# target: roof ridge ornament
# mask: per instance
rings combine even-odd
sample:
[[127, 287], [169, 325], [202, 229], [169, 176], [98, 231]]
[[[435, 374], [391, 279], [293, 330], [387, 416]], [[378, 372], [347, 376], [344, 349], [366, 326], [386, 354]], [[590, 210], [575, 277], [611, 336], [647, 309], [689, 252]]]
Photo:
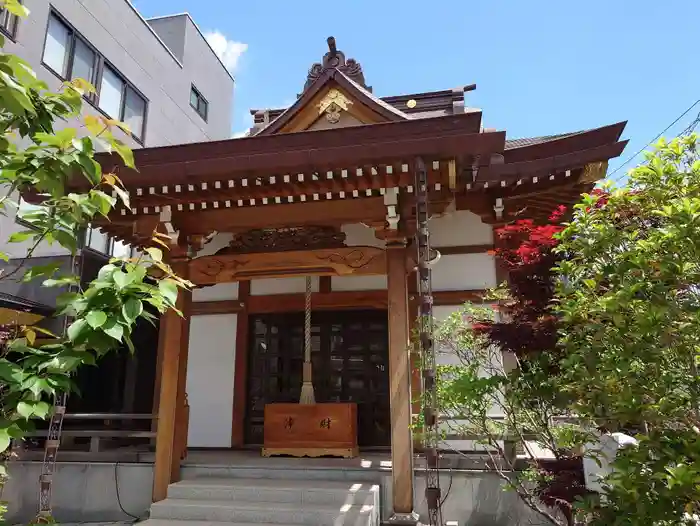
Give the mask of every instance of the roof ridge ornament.
[[322, 62], [313, 64], [309, 70], [304, 88], [305, 90], [326, 71], [332, 69], [336, 69], [344, 74], [352, 80], [371, 92], [371, 87], [367, 86], [365, 80], [361, 65], [354, 59], [346, 59], [345, 54], [337, 49], [335, 38], [331, 35], [327, 40], [329, 50], [323, 57]]

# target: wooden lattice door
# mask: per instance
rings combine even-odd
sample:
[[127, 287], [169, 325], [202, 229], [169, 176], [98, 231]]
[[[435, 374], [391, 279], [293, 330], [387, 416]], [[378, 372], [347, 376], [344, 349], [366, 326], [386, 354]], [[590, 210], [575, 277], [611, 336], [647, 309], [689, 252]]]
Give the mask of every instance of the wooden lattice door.
[[[388, 378], [388, 339], [386, 310], [315, 312], [312, 316], [312, 359], [316, 402], [355, 402], [358, 407], [358, 440], [360, 446], [388, 446], [390, 442], [390, 424]], [[248, 390], [246, 420], [246, 443], [250, 445], [263, 443], [264, 406], [268, 403], [298, 402], [302, 380], [303, 348], [303, 313], [286, 313], [252, 316], [250, 323], [251, 344], [249, 351]]]

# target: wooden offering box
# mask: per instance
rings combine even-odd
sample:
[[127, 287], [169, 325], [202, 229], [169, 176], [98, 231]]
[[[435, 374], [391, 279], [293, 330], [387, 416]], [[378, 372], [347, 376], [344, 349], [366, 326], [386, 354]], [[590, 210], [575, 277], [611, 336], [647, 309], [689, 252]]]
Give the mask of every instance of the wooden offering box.
[[303, 457], [338, 456], [350, 458], [358, 455], [357, 434], [357, 405], [352, 403], [291, 404], [285, 403], [265, 405], [264, 418], [264, 445], [262, 456], [283, 455]]

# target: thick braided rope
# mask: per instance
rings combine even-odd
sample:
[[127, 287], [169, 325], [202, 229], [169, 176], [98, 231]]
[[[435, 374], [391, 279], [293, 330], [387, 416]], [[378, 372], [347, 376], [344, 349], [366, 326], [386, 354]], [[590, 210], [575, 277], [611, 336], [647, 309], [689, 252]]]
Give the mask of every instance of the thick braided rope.
[[304, 328], [305, 346], [305, 360], [307, 363], [311, 363], [311, 304], [312, 284], [312, 280], [310, 276], [306, 276], [305, 313], [305, 324]]

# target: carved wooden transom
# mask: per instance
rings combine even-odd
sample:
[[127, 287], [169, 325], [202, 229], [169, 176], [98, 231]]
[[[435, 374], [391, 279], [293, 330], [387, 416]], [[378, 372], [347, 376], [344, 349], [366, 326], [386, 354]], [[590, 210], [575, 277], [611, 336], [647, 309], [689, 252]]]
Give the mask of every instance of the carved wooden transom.
[[345, 246], [345, 234], [332, 226], [303, 226], [299, 227], [293, 227], [262, 229], [258, 229], [236, 234], [227, 247], [218, 252], [218, 254], [241, 254], [252, 253], [294, 251], [327, 248], [337, 248]]

